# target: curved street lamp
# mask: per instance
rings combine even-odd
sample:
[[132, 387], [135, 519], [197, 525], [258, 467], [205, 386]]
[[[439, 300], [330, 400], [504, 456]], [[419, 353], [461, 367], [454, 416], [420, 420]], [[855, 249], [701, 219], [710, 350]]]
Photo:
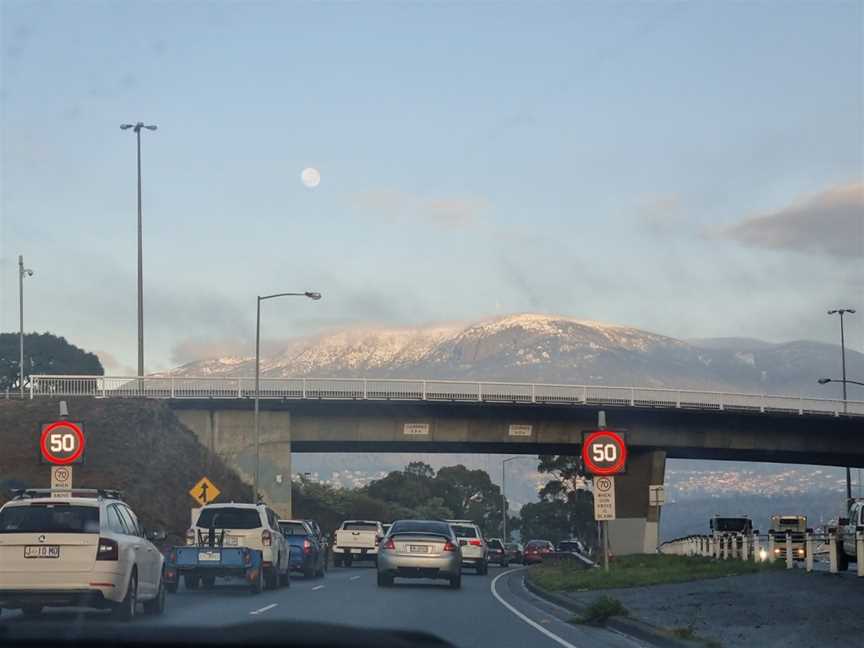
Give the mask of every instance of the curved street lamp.
[[307, 291], [300, 293], [279, 293], [257, 297], [256, 336], [255, 367], [254, 404], [254, 428], [255, 450], [255, 464], [253, 492], [253, 504], [258, 502], [259, 473], [260, 459], [259, 412], [260, 354], [260, 335], [261, 301], [282, 297], [305, 297], [315, 301], [320, 300], [323, 296], [318, 292]]

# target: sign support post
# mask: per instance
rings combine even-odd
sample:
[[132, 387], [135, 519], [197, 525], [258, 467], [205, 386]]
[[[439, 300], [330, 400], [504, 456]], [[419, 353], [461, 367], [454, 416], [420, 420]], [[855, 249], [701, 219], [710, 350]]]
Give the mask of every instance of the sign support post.
[[598, 430], [587, 434], [583, 440], [582, 451], [583, 466], [586, 472], [593, 475], [594, 516], [599, 525], [603, 555], [604, 571], [609, 572], [609, 547], [610, 543], [608, 521], [616, 519], [615, 486], [615, 475], [625, 472], [627, 456], [627, 446], [621, 435], [605, 428], [605, 413], [601, 413]]

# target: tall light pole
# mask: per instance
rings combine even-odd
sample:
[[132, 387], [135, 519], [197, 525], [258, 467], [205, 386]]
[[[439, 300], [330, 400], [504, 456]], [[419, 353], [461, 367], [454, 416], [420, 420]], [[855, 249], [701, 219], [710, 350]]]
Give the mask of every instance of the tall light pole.
[[32, 269], [24, 268], [23, 255], [19, 255], [19, 322], [20, 326], [19, 333], [19, 383], [20, 395], [23, 400], [24, 394], [24, 336], [23, 281], [25, 276], [32, 276], [34, 273]]
[[141, 132], [143, 128], [152, 131], [158, 130], [156, 125], [145, 125], [142, 121], [135, 124], [125, 123], [120, 126], [121, 130], [133, 129], [136, 134], [137, 144], [137, 206], [138, 218], [137, 222], [138, 282], [138, 377], [144, 377], [143, 317], [143, 262], [142, 239], [142, 185], [141, 162]]
[[501, 489], [502, 503], [502, 530], [503, 542], [508, 542], [507, 529], [507, 502], [505, 488], [506, 490], [506, 464], [510, 461], [525, 458], [531, 458], [524, 456], [514, 456], [502, 460], [502, 485]]
[[254, 430], [255, 452], [255, 465], [252, 502], [257, 504], [258, 498], [260, 454], [259, 429], [259, 391], [260, 369], [260, 326], [261, 302], [265, 300], [276, 298], [293, 296], [304, 297], [314, 300], [320, 300], [322, 296], [321, 293], [308, 291], [301, 293], [283, 293], [261, 296], [257, 296], [256, 335], [255, 372], [254, 401]]
[[[855, 314], [855, 309], [847, 308], [840, 308], [827, 311], [829, 315], [838, 314], [840, 319], [841, 343], [842, 383], [843, 410], [845, 415], [847, 412], [847, 390], [846, 386], [847, 382], [846, 375], [845, 348], [844, 314]], [[847, 501], [852, 498], [851, 479], [851, 471], [848, 465], [846, 468], [846, 479]]]

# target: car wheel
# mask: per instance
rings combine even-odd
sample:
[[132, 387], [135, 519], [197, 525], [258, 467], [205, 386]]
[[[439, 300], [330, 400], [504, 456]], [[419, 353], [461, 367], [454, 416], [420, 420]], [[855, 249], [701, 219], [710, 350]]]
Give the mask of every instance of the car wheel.
[[165, 588], [167, 592], [173, 594], [178, 591], [179, 581], [175, 581], [173, 582], [168, 582], [164, 584]]
[[193, 574], [184, 574], [184, 585], [187, 590], [194, 590], [198, 589], [200, 581], [199, 577]]
[[389, 575], [378, 572], [377, 577], [377, 585], [380, 587], [391, 587], [393, 584], [393, 576], [389, 576]]
[[160, 615], [164, 613], [166, 605], [166, 589], [164, 579], [160, 579], [159, 589], [156, 597], [149, 601], [144, 601], [144, 610], [146, 614], [153, 615]]
[[333, 559], [333, 563], [334, 567], [342, 567], [342, 558], [334, 555]]
[[845, 553], [843, 547], [842, 541], [840, 541], [837, 551], [837, 565], [838, 571], [844, 572], [848, 570], [849, 564], [849, 558]]
[[461, 589], [461, 573], [455, 576], [449, 578], [449, 585], [451, 589]]
[[137, 610], [137, 575], [133, 570], [127, 589], [126, 595], [122, 602], [116, 605], [113, 611], [115, 618], [124, 621], [130, 621], [135, 618]]
[[250, 594], [256, 595], [262, 593], [264, 588], [263, 568], [258, 567], [256, 577], [250, 586]]
[[26, 617], [33, 617], [40, 616], [43, 610], [43, 606], [33, 605], [29, 605], [22, 608], [22, 614]]
[[264, 571], [264, 584], [266, 589], [271, 590], [276, 589], [278, 585], [278, 570], [277, 566], [272, 568]]
[[502, 564], [502, 568], [508, 568], [509, 566], [509, 561], [504, 561]]
[[286, 570], [286, 572], [280, 575], [279, 579], [279, 583], [280, 587], [290, 587], [291, 583], [290, 574], [290, 570]]
[[201, 578], [201, 586], [205, 589], [212, 589], [215, 585], [215, 576], [205, 576]]

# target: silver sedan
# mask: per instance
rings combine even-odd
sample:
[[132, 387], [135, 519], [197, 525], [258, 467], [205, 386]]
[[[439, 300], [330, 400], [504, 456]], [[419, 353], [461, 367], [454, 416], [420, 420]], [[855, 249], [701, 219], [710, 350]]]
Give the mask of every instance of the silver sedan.
[[461, 588], [461, 571], [462, 557], [458, 540], [447, 523], [438, 521], [410, 520], [401, 520], [395, 522], [379, 546], [377, 562], [377, 581], [379, 587], [388, 587], [392, 585], [395, 577], [410, 578], [444, 579], [449, 581], [451, 589]]

